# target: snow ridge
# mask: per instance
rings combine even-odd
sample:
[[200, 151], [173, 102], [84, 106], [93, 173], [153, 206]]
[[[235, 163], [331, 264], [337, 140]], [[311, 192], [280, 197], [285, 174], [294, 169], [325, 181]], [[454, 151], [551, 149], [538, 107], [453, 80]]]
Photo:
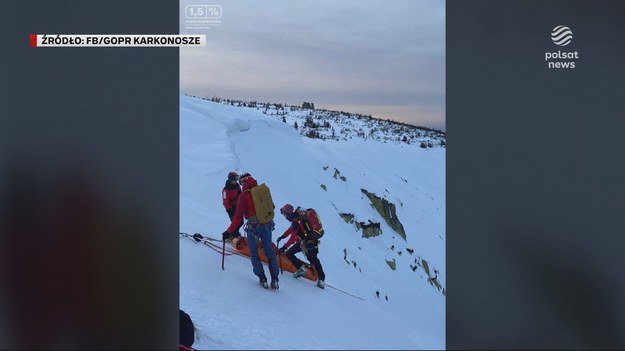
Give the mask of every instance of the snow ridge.
[[429, 148], [446, 147], [446, 135], [443, 131], [394, 121], [375, 118], [369, 115], [321, 109], [315, 109], [313, 103], [305, 102], [300, 106], [276, 103], [236, 100], [213, 97], [199, 99], [236, 107], [254, 109], [261, 112], [267, 117], [282, 121], [295, 127], [302, 136], [327, 140], [347, 140], [355, 138], [375, 140], [381, 142], [416, 144], [423, 148]]

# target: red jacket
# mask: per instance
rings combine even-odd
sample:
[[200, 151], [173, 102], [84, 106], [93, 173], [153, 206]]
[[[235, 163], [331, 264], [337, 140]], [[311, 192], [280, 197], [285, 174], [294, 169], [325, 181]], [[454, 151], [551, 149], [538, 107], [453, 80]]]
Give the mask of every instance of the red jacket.
[[223, 205], [227, 211], [228, 210], [237, 204], [237, 200], [241, 192], [241, 188], [236, 182], [233, 184], [226, 180], [226, 184], [222, 191], [222, 195]]
[[299, 242], [303, 236], [304, 230], [303, 224], [301, 220], [301, 217], [297, 217], [291, 221], [291, 226], [279, 237], [283, 239], [290, 235], [289, 239], [287, 241], [283, 246], [284, 248], [288, 248], [291, 244]]
[[248, 219], [256, 216], [255, 208], [250, 190], [252, 187], [257, 186], [257, 181], [250, 176], [244, 184], [242, 193], [239, 196], [236, 205], [236, 210], [230, 225], [226, 231], [231, 234], [243, 223], [243, 218]]

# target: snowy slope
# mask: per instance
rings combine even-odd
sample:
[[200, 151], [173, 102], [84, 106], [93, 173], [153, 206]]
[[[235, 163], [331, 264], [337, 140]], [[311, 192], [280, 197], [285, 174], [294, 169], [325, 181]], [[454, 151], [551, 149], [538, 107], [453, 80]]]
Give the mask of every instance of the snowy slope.
[[[221, 204], [221, 191], [228, 171], [249, 172], [259, 181], [267, 183], [278, 208], [286, 203], [315, 208], [320, 214], [326, 233], [320, 246], [320, 259], [326, 272], [327, 284], [359, 297], [364, 301], [328, 287], [323, 291], [309, 281], [293, 279], [287, 271], [282, 277], [280, 291], [263, 290], [258, 284], [249, 260], [238, 256], [226, 256], [225, 271], [221, 271], [221, 255], [205, 246], [184, 238], [180, 238], [180, 307], [189, 313], [201, 332], [195, 348], [219, 349], [444, 349], [445, 297], [442, 291], [429, 282], [422, 260], [426, 260], [430, 275], [445, 287], [445, 168], [445, 148], [422, 149], [416, 144], [386, 143], [372, 139], [328, 140], [302, 138], [292, 125], [269, 117], [257, 110], [215, 103], [181, 95], [180, 112], [180, 231], [218, 238], [230, 222]], [[405, 228], [407, 240], [396, 235], [360, 190], [365, 189], [396, 204], [398, 217]], [[342, 212], [354, 214], [357, 221], [381, 222], [382, 235], [363, 239], [362, 232], [339, 216]], [[273, 239], [285, 231], [289, 223], [278, 214]], [[392, 270], [386, 261], [395, 259], [396, 270]], [[336, 168], [344, 178], [334, 177]], [[380, 292], [380, 300], [375, 295], [376, 290]]]
[[297, 127], [298, 132], [303, 136], [328, 140], [372, 139], [382, 142], [389, 142], [419, 145], [424, 148], [433, 147], [445, 147], [445, 133], [439, 130], [376, 118], [369, 115], [365, 115], [343, 111], [337, 111], [314, 108], [314, 104], [305, 108], [306, 102], [300, 106], [276, 103], [236, 100], [215, 97], [211, 98], [198, 98], [209, 101], [248, 109], [255, 109], [271, 119], [279, 120]]

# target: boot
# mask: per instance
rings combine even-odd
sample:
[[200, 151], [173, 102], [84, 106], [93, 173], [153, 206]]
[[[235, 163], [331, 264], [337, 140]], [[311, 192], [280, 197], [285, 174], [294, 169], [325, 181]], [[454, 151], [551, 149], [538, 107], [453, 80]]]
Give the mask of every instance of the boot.
[[325, 283], [324, 280], [318, 280], [317, 282], [317, 286], [322, 289], [326, 288], [325, 287]]
[[268, 289], [267, 279], [265, 275], [263, 274], [259, 276], [259, 282], [262, 287], [266, 289]]
[[272, 278], [271, 285], [270, 284], [271, 289], [277, 290], [279, 289], [279, 285], [278, 283], [279, 279], [277, 277], [273, 277], [275, 278]]
[[293, 274], [294, 278], [298, 278], [307, 274], [307, 270], [303, 264], [297, 271]]

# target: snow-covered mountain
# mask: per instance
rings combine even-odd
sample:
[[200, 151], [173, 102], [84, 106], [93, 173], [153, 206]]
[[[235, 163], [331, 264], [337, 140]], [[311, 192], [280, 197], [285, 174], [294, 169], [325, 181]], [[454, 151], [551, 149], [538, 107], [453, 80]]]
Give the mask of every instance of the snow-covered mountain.
[[390, 142], [410, 144], [416, 144], [423, 148], [445, 147], [445, 133], [439, 130], [402, 123], [394, 121], [375, 118], [371, 116], [341, 111], [331, 111], [323, 109], [315, 109], [314, 103], [304, 102], [301, 106], [289, 105], [282, 103], [275, 103], [237, 100], [213, 97], [209, 99], [205, 98], [201, 99], [232, 106], [254, 109], [259, 111], [268, 117], [293, 125], [302, 136], [327, 140], [349, 140], [354, 138], [371, 139], [383, 142]]
[[[221, 254], [186, 238], [180, 238], [180, 308], [189, 313], [200, 332], [194, 347], [201, 349], [443, 349], [445, 345], [445, 147], [423, 147], [411, 135], [409, 144], [389, 129], [371, 132], [369, 121], [344, 114], [330, 122], [338, 138], [306, 138], [292, 126], [296, 120], [304, 122], [310, 111], [296, 110], [277, 116], [255, 108], [214, 102], [187, 96], [180, 97], [180, 231], [219, 238], [230, 222], [221, 202], [221, 191], [229, 171], [250, 172], [258, 182], [268, 184], [277, 208], [287, 203], [297, 206], [316, 208], [327, 232], [321, 240], [319, 257], [326, 273], [326, 290], [318, 289], [312, 281], [293, 278], [286, 270], [280, 278], [280, 291], [261, 289], [248, 259], [234, 255], [225, 258], [225, 271], [221, 270]], [[277, 213], [273, 241], [286, 230], [289, 223]], [[342, 126], [351, 124], [356, 132], [361, 128], [368, 137], [358, 137], [338, 129]], [[434, 145], [444, 145], [444, 133], [437, 136], [425, 136]], [[315, 112], [312, 122], [322, 123]]]

